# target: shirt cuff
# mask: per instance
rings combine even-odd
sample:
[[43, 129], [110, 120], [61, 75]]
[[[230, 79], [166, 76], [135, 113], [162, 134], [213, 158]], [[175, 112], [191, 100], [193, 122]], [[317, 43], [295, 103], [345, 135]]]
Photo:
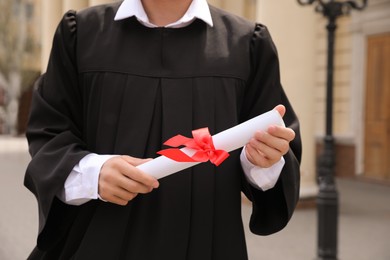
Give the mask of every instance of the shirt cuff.
[[64, 185], [64, 189], [59, 197], [64, 203], [71, 205], [80, 205], [85, 203], [92, 199], [96, 199], [99, 197], [98, 192], [98, 183], [100, 171], [103, 164], [109, 159], [118, 155], [100, 155], [92, 153], [85, 156], [73, 169], [66, 180]]
[[241, 165], [247, 180], [254, 187], [263, 191], [265, 191], [274, 187], [277, 181], [284, 166], [285, 162], [283, 157], [275, 164], [268, 168], [264, 168], [257, 166], [253, 164], [247, 159], [245, 149], [245, 145], [241, 153], [240, 157]]

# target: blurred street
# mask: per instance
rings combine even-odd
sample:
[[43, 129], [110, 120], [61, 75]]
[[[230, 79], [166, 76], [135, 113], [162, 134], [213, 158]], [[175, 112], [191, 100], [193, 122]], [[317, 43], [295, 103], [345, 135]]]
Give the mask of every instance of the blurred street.
[[[390, 260], [390, 186], [376, 184], [346, 179], [337, 179], [337, 184], [340, 197], [339, 240], [339, 260]], [[34, 246], [38, 226], [37, 209], [35, 198], [23, 185], [24, 172], [29, 159], [25, 138], [9, 138], [0, 136], [0, 203], [1, 207], [0, 220], [0, 260], [14, 260], [25, 259]], [[317, 217], [315, 208], [297, 210], [288, 226], [282, 232], [266, 237], [255, 236], [247, 230], [247, 242], [250, 260], [264, 259], [269, 260], [312, 260], [316, 258], [317, 238]], [[247, 228], [251, 209], [249, 204], [243, 204], [243, 211], [244, 226]]]

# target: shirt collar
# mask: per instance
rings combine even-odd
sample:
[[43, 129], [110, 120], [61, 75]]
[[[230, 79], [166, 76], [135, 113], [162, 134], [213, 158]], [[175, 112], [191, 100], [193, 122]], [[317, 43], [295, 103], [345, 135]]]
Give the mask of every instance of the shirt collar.
[[[177, 21], [173, 23], [167, 25], [164, 27], [177, 28], [184, 27], [190, 23], [197, 18], [202, 20], [210, 26], [212, 27], [213, 23], [209, 7], [206, 0], [193, 0], [191, 4], [185, 14]], [[148, 17], [143, 7], [141, 0], [124, 0], [117, 12], [114, 20], [120, 20], [128, 18], [134, 16], [143, 24], [148, 27], [158, 27], [149, 21]]]

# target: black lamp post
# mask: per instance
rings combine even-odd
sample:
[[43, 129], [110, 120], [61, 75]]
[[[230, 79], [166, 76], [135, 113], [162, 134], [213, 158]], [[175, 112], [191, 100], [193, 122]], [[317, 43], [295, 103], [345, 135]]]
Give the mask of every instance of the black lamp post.
[[308, 5], [315, 4], [315, 11], [323, 14], [328, 19], [328, 23], [326, 27], [328, 34], [327, 69], [326, 100], [326, 133], [324, 139], [324, 146], [323, 151], [318, 161], [317, 169], [317, 173], [319, 188], [319, 193], [317, 198], [318, 220], [318, 242], [317, 257], [321, 260], [337, 260], [338, 208], [338, 194], [334, 180], [334, 169], [335, 161], [334, 150], [333, 123], [332, 119], [333, 113], [333, 83], [334, 61], [334, 53], [335, 31], [337, 27], [336, 21], [339, 16], [346, 15], [353, 9], [361, 10], [365, 8], [367, 4], [367, 0], [346, 1], [328, 0], [297, 0], [300, 5]]

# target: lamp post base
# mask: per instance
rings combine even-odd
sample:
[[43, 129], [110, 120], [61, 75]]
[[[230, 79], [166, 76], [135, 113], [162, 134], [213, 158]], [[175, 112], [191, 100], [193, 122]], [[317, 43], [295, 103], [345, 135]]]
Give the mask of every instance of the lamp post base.
[[326, 136], [324, 140], [324, 150], [322, 155], [320, 158], [318, 166], [319, 192], [317, 198], [318, 229], [318, 259], [325, 260], [337, 260], [338, 226], [338, 194], [334, 179], [334, 167], [335, 163], [334, 154], [334, 141], [332, 136]]

